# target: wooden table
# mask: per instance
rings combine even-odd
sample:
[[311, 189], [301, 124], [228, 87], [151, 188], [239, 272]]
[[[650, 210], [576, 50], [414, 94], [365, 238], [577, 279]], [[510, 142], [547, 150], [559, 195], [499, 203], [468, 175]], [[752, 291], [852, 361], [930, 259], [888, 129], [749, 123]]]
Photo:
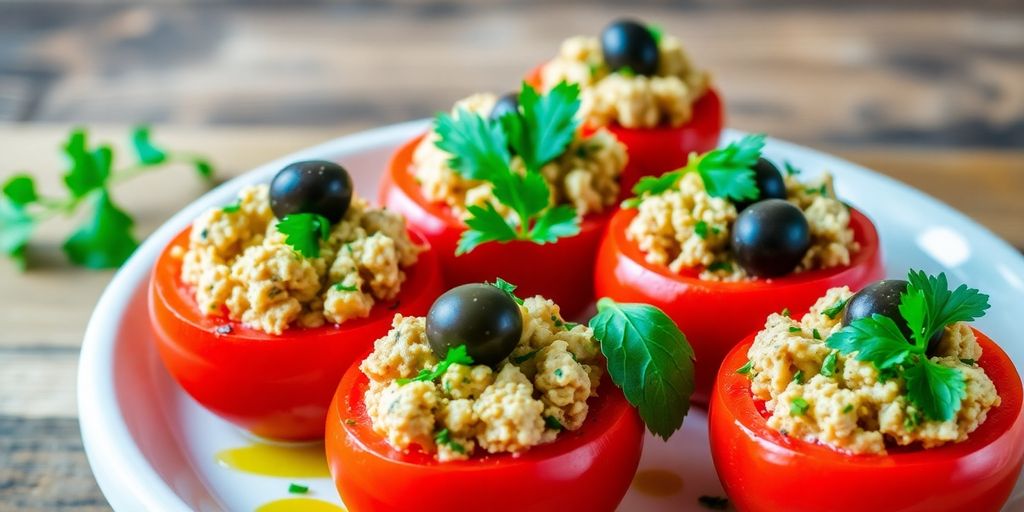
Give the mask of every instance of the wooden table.
[[[359, 3], [307, 2], [286, 7], [188, 1], [137, 6], [113, 0], [69, 4], [50, 0], [30, 2], [0, 0], [0, 122], [0, 181], [22, 169], [36, 172], [44, 190], [57, 191], [62, 162], [56, 149], [71, 122], [87, 122], [102, 140], [123, 140], [131, 122], [156, 122], [155, 136], [168, 146], [209, 154], [226, 178], [287, 152], [364, 128], [428, 115], [473, 90], [508, 90], [524, 70], [550, 55], [563, 35], [596, 31], [621, 10], [614, 5], [476, 2]], [[974, 1], [969, 11], [950, 2], [901, 1], [872, 8], [851, 0], [818, 5], [792, 0], [771, 8], [752, 2], [677, 4], [641, 1], [632, 14], [661, 24], [668, 32], [682, 35], [699, 62], [711, 68], [729, 104], [730, 126], [791, 139], [877, 169], [951, 203], [1020, 248], [1024, 248], [1024, 88], [1024, 10], [1017, 1]], [[78, 350], [87, 318], [112, 272], [90, 272], [67, 266], [58, 246], [75, 220], [47, 224], [31, 246], [32, 269], [25, 274], [0, 261], [0, 505], [0, 510], [107, 509], [82, 453], [76, 418], [75, 379]], [[137, 218], [137, 233], [143, 236], [204, 190], [185, 168], [161, 171], [118, 188], [115, 196]]]

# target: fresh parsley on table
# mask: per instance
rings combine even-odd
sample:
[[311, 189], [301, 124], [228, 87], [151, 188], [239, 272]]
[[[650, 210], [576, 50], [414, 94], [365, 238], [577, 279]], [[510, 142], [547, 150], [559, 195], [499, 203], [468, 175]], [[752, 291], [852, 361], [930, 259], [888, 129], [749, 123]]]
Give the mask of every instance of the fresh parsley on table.
[[139, 245], [133, 233], [134, 219], [115, 203], [111, 192], [114, 185], [159, 167], [174, 163], [190, 165], [202, 179], [212, 179], [213, 167], [206, 159], [193, 154], [168, 151], [152, 142], [149, 127], [141, 126], [133, 130], [131, 139], [136, 161], [127, 167], [115, 169], [115, 153], [111, 145], [90, 146], [85, 128], [75, 128], [61, 148], [69, 164], [62, 180], [67, 194], [62, 198], [39, 193], [34, 178], [27, 173], [17, 173], [3, 184], [0, 199], [0, 252], [13, 260], [23, 269], [27, 267], [27, 246], [37, 226], [56, 216], [72, 216], [84, 208], [89, 210], [85, 220], [62, 246], [66, 256], [74, 264], [95, 269], [119, 267]]
[[911, 340], [907, 338], [891, 318], [878, 314], [856, 320], [828, 338], [826, 345], [845, 354], [856, 353], [855, 360], [871, 362], [882, 373], [904, 377], [908, 399], [930, 419], [937, 421], [950, 421], [960, 408], [966, 385], [964, 375], [959, 369], [947, 367], [930, 360], [927, 355], [928, 339], [952, 323], [963, 321], [972, 321], [983, 316], [989, 307], [988, 296], [963, 284], [951, 291], [944, 272], [932, 277], [921, 271], [910, 270], [907, 279], [909, 284], [900, 299], [899, 312], [911, 330]]
[[622, 202], [622, 208], [636, 208], [647, 197], [659, 195], [673, 188], [684, 175], [691, 172], [697, 172], [700, 176], [707, 192], [713, 197], [722, 197], [734, 201], [752, 200], [758, 198], [760, 193], [756, 183], [753, 167], [761, 156], [761, 152], [765, 144], [765, 136], [761, 134], [751, 134], [722, 148], [710, 151], [701, 155], [692, 154], [688, 163], [685, 167], [656, 176], [642, 177], [632, 189], [634, 196]]
[[[495, 121], [464, 109], [457, 110], [455, 114], [439, 113], [433, 127], [439, 137], [435, 146], [451, 155], [448, 163], [453, 170], [466, 179], [485, 181], [491, 184], [494, 198], [514, 214], [511, 218], [504, 215], [490, 202], [468, 207], [467, 229], [460, 238], [456, 253], [465, 254], [483, 243], [524, 240], [542, 244], [578, 234], [580, 229], [579, 220], [574, 209], [567, 205], [551, 205], [551, 190], [539, 170], [546, 164], [561, 155], [572, 141], [579, 123], [576, 114], [579, 108], [579, 86], [562, 82], [545, 94], [540, 94], [525, 82], [519, 95], [520, 112], [509, 112]], [[525, 171], [513, 171], [513, 152], [522, 160]]]

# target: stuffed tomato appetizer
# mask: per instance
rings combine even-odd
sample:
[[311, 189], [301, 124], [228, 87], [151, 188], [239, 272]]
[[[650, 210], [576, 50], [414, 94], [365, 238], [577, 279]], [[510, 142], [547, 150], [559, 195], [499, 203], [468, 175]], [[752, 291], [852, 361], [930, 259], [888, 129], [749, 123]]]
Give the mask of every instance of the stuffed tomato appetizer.
[[666, 438], [681, 426], [692, 390], [692, 354], [684, 336], [660, 310], [644, 304], [619, 304], [604, 298], [589, 325], [566, 323], [557, 304], [540, 296], [518, 299], [512, 285], [500, 280], [495, 284], [465, 284], [448, 291], [434, 303], [425, 317], [395, 315], [392, 330], [375, 342], [373, 352], [358, 366], [349, 370], [340, 383], [327, 422], [326, 449], [331, 472], [344, 503], [352, 510], [396, 510], [445, 511], [476, 500], [487, 501], [489, 511], [614, 510], [627, 491], [639, 463], [644, 437], [644, 423], [656, 434]]
[[578, 88], [564, 83], [541, 96], [528, 85], [517, 95], [478, 94], [457, 102], [451, 114], [439, 114], [429, 132], [405, 144], [395, 153], [381, 185], [381, 203], [405, 216], [412, 227], [424, 234], [439, 256], [448, 286], [493, 280], [500, 275], [518, 283], [525, 294], [541, 294], [556, 301], [570, 317], [593, 301], [593, 263], [599, 240], [619, 194], [618, 180], [626, 163], [626, 149], [608, 131], [600, 130], [585, 136], [579, 132], [576, 114], [579, 105]]
[[717, 377], [709, 418], [711, 448], [718, 476], [738, 511], [847, 511], [884, 510], [896, 512], [998, 511], [1007, 500], [1017, 480], [1024, 457], [1024, 423], [1021, 380], [1010, 358], [990, 339], [967, 323], [985, 314], [989, 297], [963, 285], [950, 291], [945, 275], [931, 276], [911, 270], [907, 280], [885, 280], [871, 284], [854, 294], [846, 286], [829, 290], [801, 319], [778, 312], [769, 316], [764, 329], [740, 343], [727, 357]]
[[245, 187], [233, 203], [206, 211], [168, 245], [158, 259], [151, 278], [149, 295], [151, 324], [162, 360], [173, 377], [198, 402], [220, 416], [261, 437], [285, 441], [322, 438], [327, 409], [337, 383], [347, 368], [363, 357], [397, 311], [421, 315], [442, 291], [436, 258], [422, 237], [408, 230], [401, 215], [372, 206], [354, 194], [347, 170], [332, 162], [310, 161], [291, 164], [278, 173], [271, 185]]
[[736, 341], [763, 326], [764, 318], [779, 306], [801, 314], [827, 289], [843, 285], [858, 287], [884, 276], [877, 232], [867, 217], [837, 199], [830, 174], [814, 180], [801, 181], [798, 170], [788, 165], [785, 175], [773, 164], [759, 155], [765, 138], [753, 134], [722, 148], [694, 157], [686, 167], [657, 177], [644, 178], [634, 189], [636, 196], [624, 202], [623, 209], [614, 215], [599, 251], [595, 280], [596, 293], [617, 300], [650, 303], [664, 310], [687, 334], [698, 360], [697, 400], [706, 401], [718, 364]]
[[564, 41], [556, 57], [537, 68], [526, 80], [546, 90], [563, 81], [580, 84], [582, 104], [580, 114], [585, 130], [608, 129], [628, 148], [629, 160], [621, 183], [624, 191], [628, 191], [642, 176], [655, 175], [684, 166], [691, 152], [706, 152], [716, 147], [724, 124], [722, 102], [710, 82], [708, 73], [695, 67], [678, 39], [663, 33], [659, 28], [623, 18], [613, 22], [604, 29], [600, 37], [575, 36]]

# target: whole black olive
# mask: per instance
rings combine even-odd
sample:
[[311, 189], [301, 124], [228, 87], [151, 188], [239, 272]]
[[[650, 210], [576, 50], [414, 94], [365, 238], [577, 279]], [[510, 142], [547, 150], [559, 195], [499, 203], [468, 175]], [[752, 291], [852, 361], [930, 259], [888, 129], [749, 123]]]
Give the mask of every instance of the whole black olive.
[[[900, 312], [899, 307], [901, 296], [906, 290], [909, 283], [904, 280], [880, 280], [865, 287], [853, 295], [846, 305], [842, 321], [843, 325], [848, 325], [856, 320], [878, 314], [888, 317], [894, 322], [907, 339], [913, 341], [910, 328]], [[933, 346], [941, 339], [942, 330], [929, 339], [929, 347]]]
[[787, 195], [786, 186], [782, 174], [774, 164], [764, 158], [759, 158], [757, 162], [752, 168], [755, 173], [755, 179], [759, 194], [758, 199], [738, 202], [736, 204], [737, 211], [742, 211], [752, 204], [759, 201], [767, 199], [786, 199]]
[[768, 277], [781, 276], [794, 270], [804, 257], [810, 245], [809, 225], [802, 211], [791, 203], [780, 199], [768, 199], [756, 203], [741, 212], [734, 224], [732, 235], [732, 248], [736, 261], [752, 276]]
[[491, 120], [495, 120], [499, 119], [505, 115], [512, 113], [518, 114], [519, 110], [518, 94], [514, 92], [510, 92], [499, 97], [492, 108], [489, 117]]
[[328, 219], [332, 224], [337, 222], [344, 216], [350, 205], [353, 193], [353, 184], [349, 173], [339, 164], [328, 161], [302, 161], [290, 164], [277, 173], [270, 185], [270, 204], [275, 216], [279, 219], [294, 213], [313, 213], [321, 215]]
[[426, 317], [426, 334], [433, 352], [440, 358], [444, 358], [450, 348], [465, 345], [468, 354], [476, 364], [494, 365], [507, 357], [518, 343], [522, 334], [523, 320], [518, 304], [508, 293], [488, 284], [466, 284], [454, 288], [443, 294], [432, 305]]
[[613, 22], [604, 29], [601, 35], [601, 43], [604, 61], [612, 72], [628, 67], [637, 75], [651, 76], [657, 73], [659, 65], [659, 53], [658, 42], [644, 24], [628, 19], [622, 19]]

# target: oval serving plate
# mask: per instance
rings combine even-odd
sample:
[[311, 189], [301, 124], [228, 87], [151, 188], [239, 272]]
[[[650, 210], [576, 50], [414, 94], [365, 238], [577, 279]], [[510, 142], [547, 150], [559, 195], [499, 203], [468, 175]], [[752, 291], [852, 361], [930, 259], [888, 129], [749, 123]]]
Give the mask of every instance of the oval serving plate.
[[[82, 434], [87, 455], [103, 493], [116, 510], [132, 511], [303, 510], [316, 511], [343, 510], [317, 445], [277, 446], [261, 444], [203, 409], [178, 388], [159, 362], [149, 331], [145, 292], [151, 266], [162, 247], [205, 209], [230, 202], [237, 190], [246, 185], [267, 181], [288, 162], [305, 159], [329, 159], [341, 162], [352, 172], [357, 191], [365, 197], [376, 197], [377, 180], [394, 148], [426, 129], [426, 121], [416, 121], [346, 136], [273, 161], [224, 184], [183, 209], [149, 237], [113, 279], [97, 305], [86, 332], [79, 365], [78, 402]], [[826, 169], [834, 173], [840, 196], [872, 218], [878, 227], [890, 275], [904, 275], [909, 267], [946, 272], [954, 282], [967, 282], [991, 295], [992, 311], [977, 326], [1000, 342], [1019, 369], [1024, 367], [1024, 349], [1013, 314], [1024, 301], [1024, 256], [984, 228], [944, 204], [900, 182], [829, 155], [777, 140], [769, 140], [764, 153], [771, 159], [790, 162], [810, 176]], [[705, 510], [698, 502], [699, 496], [723, 496], [708, 449], [705, 411], [693, 409], [683, 428], [666, 443], [649, 435], [637, 479], [619, 509], [656, 511]], [[1006, 510], [1024, 508], [1024, 484], [1020, 479]], [[310, 488], [305, 495], [288, 494], [292, 482]], [[723, 143], [739, 138], [743, 133], [728, 130]]]

